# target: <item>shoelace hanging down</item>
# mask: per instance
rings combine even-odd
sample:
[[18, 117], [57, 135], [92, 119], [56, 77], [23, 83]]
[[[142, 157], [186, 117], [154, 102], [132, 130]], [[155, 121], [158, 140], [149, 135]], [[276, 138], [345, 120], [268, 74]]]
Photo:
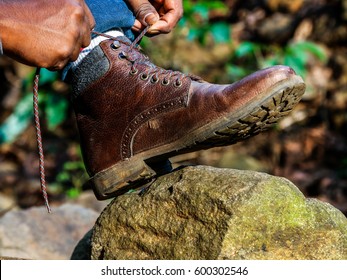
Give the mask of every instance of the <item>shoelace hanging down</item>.
[[39, 158], [40, 179], [41, 189], [42, 193], [48, 213], [51, 213], [51, 209], [49, 205], [45, 179], [44, 158], [43, 148], [42, 141], [40, 123], [39, 115], [38, 96], [38, 91], [40, 72], [40, 68], [37, 68], [36, 71], [34, 79], [33, 94], [33, 99], [34, 119], [35, 125], [38, 150]]
[[[38, 98], [39, 94], [38, 93], [40, 74], [40, 68], [37, 68], [34, 79], [33, 92], [33, 99], [34, 119], [36, 132], [39, 160], [40, 180], [41, 190], [43, 197], [48, 213], [51, 213], [51, 209], [49, 203], [48, 197], [45, 177], [44, 158], [41, 130], [40, 123], [39, 113]], [[130, 50], [132, 50], [146, 33], [150, 26], [147, 26], [132, 43], [130, 46]], [[115, 40], [116, 38], [103, 33], [100, 33], [96, 31], [91, 31], [91, 33], [111, 39]], [[1, 44], [0, 47], [1, 49]]]

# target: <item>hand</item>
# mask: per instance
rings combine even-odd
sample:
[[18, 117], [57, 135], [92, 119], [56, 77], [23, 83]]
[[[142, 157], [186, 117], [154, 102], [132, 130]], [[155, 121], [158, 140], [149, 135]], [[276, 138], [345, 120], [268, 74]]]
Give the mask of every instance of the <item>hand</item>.
[[182, 0], [126, 0], [132, 8], [135, 14], [136, 18], [134, 25], [132, 29], [138, 32], [145, 28], [148, 25], [152, 25], [148, 31], [148, 35], [156, 35], [162, 33], [169, 33], [176, 25], [182, 16], [183, 14], [183, 7]]
[[0, 34], [5, 54], [25, 64], [32, 66], [47, 68], [51, 70], [60, 70], [70, 61], [76, 60], [80, 52], [80, 49], [90, 44], [90, 32], [96, 23], [89, 9], [83, 0], [18, 0], [14, 1], [10, 0], [0, 0]]

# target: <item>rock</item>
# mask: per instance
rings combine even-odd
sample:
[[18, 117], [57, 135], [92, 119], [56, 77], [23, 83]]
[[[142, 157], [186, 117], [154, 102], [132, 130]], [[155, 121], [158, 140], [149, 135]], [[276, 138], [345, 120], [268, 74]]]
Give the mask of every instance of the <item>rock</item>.
[[0, 214], [1, 212], [3, 213], [12, 209], [16, 207], [16, 202], [13, 197], [8, 196], [4, 194], [0, 193]]
[[0, 220], [0, 257], [5, 258], [43, 259], [69, 259], [74, 248], [78, 242], [88, 230], [92, 228], [98, 216], [98, 212], [79, 206], [70, 204], [66, 204], [59, 207], [52, 207], [52, 214], [48, 214], [45, 207], [36, 207], [25, 210], [17, 210], [6, 213]]
[[196, 166], [181, 169], [158, 179], [145, 191], [126, 194], [114, 199], [102, 213], [94, 226], [91, 244], [91, 259], [277, 259], [347, 259], [347, 219], [343, 214], [330, 205], [314, 199], [306, 199], [296, 186], [285, 179], [257, 172]]
[[89, 230], [85, 235], [80, 241], [75, 248], [72, 254], [71, 259], [72, 260], [90, 260], [91, 258], [91, 246], [92, 230]]

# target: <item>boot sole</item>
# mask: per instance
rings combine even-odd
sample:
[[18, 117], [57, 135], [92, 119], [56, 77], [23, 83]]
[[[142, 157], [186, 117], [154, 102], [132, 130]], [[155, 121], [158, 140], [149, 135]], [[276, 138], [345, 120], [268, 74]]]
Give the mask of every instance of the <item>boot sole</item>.
[[300, 100], [305, 91], [305, 85], [301, 77], [297, 76], [293, 76], [276, 84], [271, 88], [260, 94], [247, 105], [234, 112], [230, 113], [230, 116], [224, 117], [197, 129], [185, 137], [169, 144], [158, 147], [138, 154], [126, 160], [120, 162], [98, 173], [87, 182], [93, 189], [97, 199], [102, 200], [120, 195], [132, 189], [136, 189], [144, 185], [144, 183], [159, 175], [170, 172], [170, 170], [165, 171], [154, 168], [153, 163], [164, 162], [169, 158], [176, 155], [203, 149], [207, 149], [213, 147], [230, 145], [253, 136], [271, 127], [280, 119], [287, 115]]

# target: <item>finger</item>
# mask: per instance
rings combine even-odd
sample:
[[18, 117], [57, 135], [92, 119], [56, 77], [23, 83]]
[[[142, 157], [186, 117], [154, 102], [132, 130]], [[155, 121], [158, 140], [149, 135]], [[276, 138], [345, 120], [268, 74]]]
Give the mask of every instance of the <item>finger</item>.
[[142, 23], [141, 25], [141, 22], [136, 19], [135, 20], [133, 27], [132, 25], [132, 30], [136, 32], [141, 32], [141, 30], [143, 30], [146, 26], [145, 27]]
[[150, 33], [156, 32], [163, 33], [167, 33], [171, 32], [178, 22], [181, 17], [177, 14], [174, 13], [174, 11], [170, 11], [161, 17], [160, 20], [150, 27], [149, 32]]
[[144, 26], [151, 25], [155, 23], [155, 22], [159, 20], [159, 16], [156, 10], [149, 1], [145, 0], [129, 0], [129, 3], [133, 9], [135, 14], [136, 19]]
[[[80, 35], [71, 46], [70, 53], [68, 57], [67, 58], [68, 62], [71, 62], [76, 61], [82, 49], [83, 48], [89, 46], [91, 40], [90, 31], [90, 29], [86, 34], [86, 32], [81, 30], [80, 33]], [[88, 36], [85, 35], [87, 34]]]
[[89, 8], [86, 4], [84, 4], [85, 6], [86, 15], [89, 23], [90, 29], [91, 31], [94, 28], [96, 23], [94, 18]]
[[57, 70], [61, 70], [70, 62], [76, 61], [81, 51], [82, 37], [80, 37], [75, 43], [73, 46], [73, 49], [69, 50], [70, 55], [61, 57], [59, 61], [52, 67], [52, 69]]
[[61, 61], [55, 65], [50, 67], [43, 67], [46, 68], [51, 71], [58, 71], [62, 70], [69, 61], [70, 60], [63, 60], [65, 61]]
[[88, 47], [91, 41], [91, 28], [89, 24], [85, 21], [80, 27], [79, 39], [78, 37], [77, 42], [77, 43], [81, 43], [79, 44], [81, 45], [75, 44], [78, 45], [78, 48], [82, 47], [83, 48]]
[[166, 21], [162, 20], [159, 20], [153, 25], [149, 28], [148, 33], [149, 34], [155, 35], [160, 33], [164, 33], [166, 34], [170, 32], [172, 30]]
[[153, 32], [154, 30], [158, 31], [162, 33], [168, 33], [177, 25], [178, 21], [182, 18], [183, 12], [182, 2], [180, 1], [172, 1], [168, 0], [159, 10], [160, 20], [153, 25], [149, 30]]
[[156, 11], [151, 9], [147, 9], [147, 7], [145, 7], [141, 9], [136, 13], [136, 17], [144, 26], [151, 25], [158, 21], [159, 20], [159, 16]]
[[76, 44], [75, 47], [72, 52], [69, 58], [69, 61], [76, 61], [81, 51], [81, 47], [80, 49], [79, 44]]
[[52, 59], [50, 63], [47, 64], [52, 66], [51, 67], [47, 69], [60, 70], [64, 68], [68, 62], [77, 60], [81, 50], [81, 46], [83, 45], [82, 39], [83, 41], [82, 32], [84, 31], [80, 31], [77, 36], [73, 38], [69, 37], [65, 44], [60, 47], [56, 54]]
[[85, 12], [84, 21], [81, 26], [80, 36], [82, 37], [81, 43], [81, 47], [86, 47], [90, 44], [91, 40], [91, 35], [90, 33], [92, 29], [93, 29], [95, 25], [95, 21], [93, 16], [90, 10], [86, 4], [84, 2], [84, 10]]

